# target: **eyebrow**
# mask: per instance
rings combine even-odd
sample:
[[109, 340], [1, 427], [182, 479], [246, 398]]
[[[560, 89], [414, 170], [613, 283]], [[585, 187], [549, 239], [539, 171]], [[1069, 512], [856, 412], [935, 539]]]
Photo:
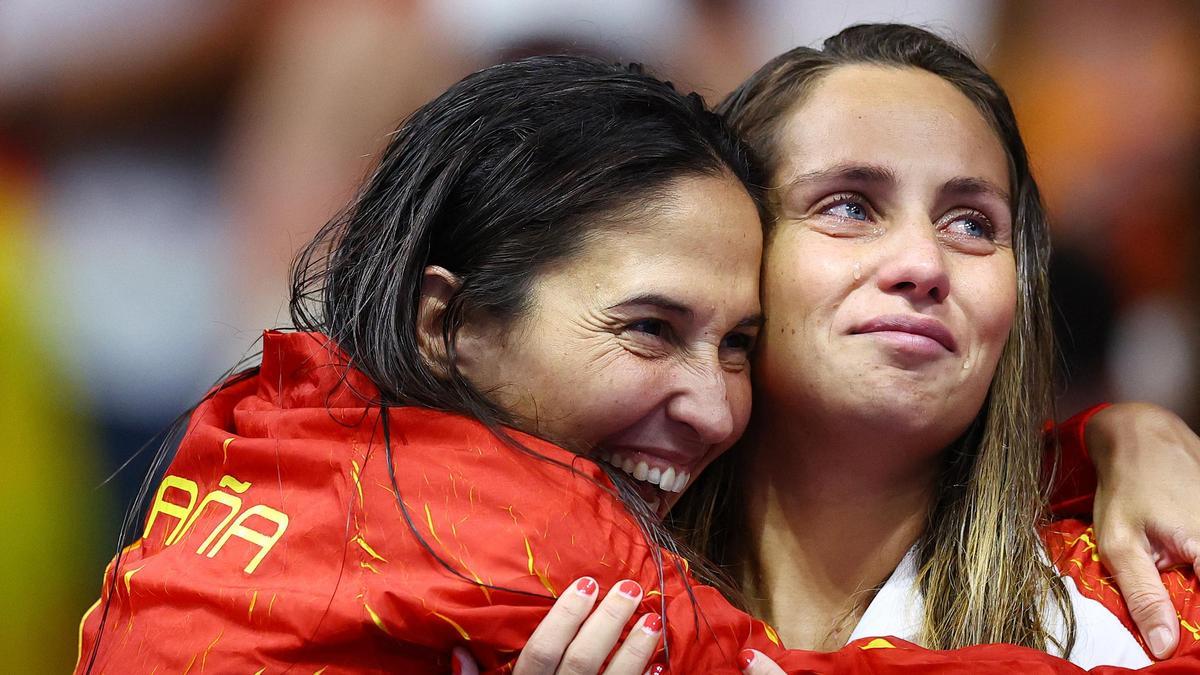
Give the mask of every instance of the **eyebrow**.
[[739, 321], [736, 327], [741, 328], [761, 328], [765, 321], [765, 317], [761, 312], [748, 316]]
[[877, 165], [865, 164], [847, 163], [833, 166], [829, 168], [799, 174], [783, 185], [785, 189], [798, 185], [839, 179], [870, 183], [898, 183], [895, 173], [889, 168]]
[[1001, 200], [1006, 204], [1010, 203], [1010, 195], [998, 186], [991, 182], [981, 178], [963, 177], [958, 177], [948, 181], [942, 191], [956, 195], [989, 195]]
[[[799, 174], [783, 186], [784, 190], [799, 185], [836, 180], [847, 180], [862, 183], [883, 183], [894, 184], [898, 182], [896, 174], [890, 169], [884, 166], [868, 164], [847, 163], [815, 171]], [[954, 195], [989, 195], [1009, 203], [1011, 199], [1009, 193], [986, 179], [975, 177], [955, 177], [946, 182], [941, 191]]]
[[[627, 306], [646, 305], [657, 307], [668, 312], [681, 315], [689, 319], [693, 317], [694, 313], [692, 309], [663, 295], [655, 293], [647, 293], [631, 297], [605, 308], [609, 310]], [[760, 312], [745, 317], [738, 322], [736, 327], [741, 328], [751, 327], [760, 329], [764, 322], [764, 315]]]
[[625, 306], [634, 305], [647, 305], [654, 306], [669, 312], [684, 315], [689, 317], [694, 313], [690, 308], [663, 295], [654, 293], [648, 293], [630, 297], [606, 308], [610, 310]]

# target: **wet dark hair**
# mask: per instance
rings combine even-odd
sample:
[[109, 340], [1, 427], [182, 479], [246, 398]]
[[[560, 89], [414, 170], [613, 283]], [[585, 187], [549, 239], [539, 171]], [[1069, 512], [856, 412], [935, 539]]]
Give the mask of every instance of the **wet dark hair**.
[[[394, 135], [375, 170], [349, 209], [326, 225], [301, 252], [294, 265], [291, 310], [295, 328], [327, 334], [378, 388], [380, 407], [415, 405], [464, 414], [480, 421], [513, 448], [552, 461], [520, 445], [503, 428], [518, 422], [477, 388], [455, 367], [455, 336], [467, 317], [482, 315], [510, 322], [525, 312], [532, 283], [547, 266], [570, 259], [594, 233], [614, 223], [631, 223], [668, 195], [675, 181], [694, 176], [729, 176], [740, 182], [764, 215], [761, 175], [746, 149], [696, 93], [682, 95], [670, 84], [646, 74], [640, 65], [616, 65], [582, 56], [538, 56], [494, 66], [470, 75], [415, 112]], [[461, 281], [443, 315], [441, 338], [447, 364], [433, 364], [420, 354], [416, 331], [423, 273], [430, 264], [444, 267]], [[627, 476], [601, 463], [656, 553], [660, 546], [691, 560], [694, 575], [725, 586], [722, 575], [678, 545], [636, 495]], [[387, 415], [383, 415], [386, 453], [392, 465]], [[460, 573], [427, 545], [426, 550], [453, 573]]]
[[[455, 337], [465, 318], [479, 313], [510, 322], [526, 311], [532, 283], [547, 266], [568, 260], [600, 229], [615, 223], [630, 224], [669, 196], [674, 182], [694, 176], [730, 177], [742, 184], [763, 215], [762, 179], [747, 150], [696, 93], [684, 95], [636, 65], [616, 65], [581, 56], [538, 56], [494, 66], [470, 75], [412, 114], [397, 130], [354, 200], [301, 250], [293, 264], [290, 309], [294, 328], [327, 334], [348, 358], [347, 365], [367, 375], [379, 391], [377, 397], [360, 392], [369, 405], [378, 407], [389, 471], [393, 471], [388, 409], [397, 406], [420, 406], [471, 416], [516, 450], [559, 464], [521, 445], [503, 427], [516, 421], [469, 382], [455, 366]], [[445, 310], [441, 336], [448, 363], [432, 364], [418, 351], [417, 322], [424, 269], [431, 265], [444, 267], [461, 281]], [[720, 579], [703, 561], [687, 554], [656, 520], [624, 474], [602, 464], [657, 555], [661, 546], [688, 559], [698, 579]], [[122, 525], [121, 544], [129, 542], [143, 520], [149, 493], [166, 466], [185, 426], [185, 413], [168, 432]], [[476, 584], [427, 545], [409, 515], [392, 474], [398, 505], [414, 537], [449, 571]], [[212, 394], [257, 372], [249, 368], [227, 378]], [[107, 616], [106, 604], [87, 670], [94, 664]], [[121, 554], [119, 548], [108, 583], [115, 585]]]
[[[743, 147], [696, 94], [683, 95], [635, 65], [623, 66], [577, 56], [539, 56], [494, 66], [470, 75], [415, 112], [394, 135], [376, 169], [348, 210], [325, 226], [299, 256], [294, 266], [291, 308], [295, 327], [327, 333], [379, 388], [383, 402], [394, 405], [420, 405], [507, 423], [511, 418], [482, 395], [454, 368], [454, 337], [465, 316], [480, 312], [508, 321], [523, 313], [532, 282], [546, 266], [571, 257], [596, 229], [614, 221], [631, 221], [649, 204], [665, 196], [673, 182], [683, 177], [731, 175], [761, 204], [760, 181]], [[444, 267], [462, 282], [446, 310], [443, 334], [451, 368], [443, 374], [419, 357], [415, 327], [423, 272], [429, 264]]]

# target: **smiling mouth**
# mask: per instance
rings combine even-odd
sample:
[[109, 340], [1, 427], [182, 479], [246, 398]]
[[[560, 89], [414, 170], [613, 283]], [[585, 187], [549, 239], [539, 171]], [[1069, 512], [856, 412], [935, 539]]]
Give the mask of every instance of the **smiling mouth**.
[[[601, 460], [623, 471], [637, 481], [649, 486], [653, 486], [657, 491], [665, 493], [681, 493], [690, 482], [691, 472], [683, 467], [642, 452], [631, 452], [601, 451], [597, 454]], [[651, 507], [656, 510], [658, 505], [651, 502]]]

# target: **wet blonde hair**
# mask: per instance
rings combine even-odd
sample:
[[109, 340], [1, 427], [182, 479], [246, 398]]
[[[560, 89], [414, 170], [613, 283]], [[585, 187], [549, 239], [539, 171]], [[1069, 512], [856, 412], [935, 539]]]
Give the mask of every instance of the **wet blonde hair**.
[[[1001, 87], [962, 50], [928, 31], [907, 25], [877, 24], [851, 27], [825, 41], [822, 49], [798, 48], [777, 57], [756, 72], [717, 108], [764, 161], [770, 174], [779, 164], [778, 136], [781, 125], [825, 74], [842, 65], [867, 64], [926, 70], [943, 78], [970, 99], [995, 131], [1006, 152], [1013, 191], [1014, 241], [1018, 288], [1015, 319], [984, 405], [969, 428], [944, 454], [944, 463], [924, 532], [916, 545], [919, 562], [918, 583], [925, 600], [922, 642], [930, 648], [947, 649], [986, 643], [1011, 643], [1045, 650], [1052, 643], [1068, 654], [1075, 641], [1075, 626], [1064, 584], [1043, 553], [1038, 527], [1045, 517], [1046, 481], [1042, 473], [1043, 443], [1039, 428], [1053, 413], [1051, 380], [1053, 347], [1047, 271], [1050, 247], [1046, 216], [1010, 104]], [[739, 578], [746, 578], [748, 549], [739, 538], [745, 522], [744, 497], [738, 475], [739, 452], [736, 448], [702, 474], [673, 513], [672, 522], [682, 537]], [[1067, 622], [1066, 638], [1059, 642], [1046, 625], [1044, 608], [1058, 609]]]

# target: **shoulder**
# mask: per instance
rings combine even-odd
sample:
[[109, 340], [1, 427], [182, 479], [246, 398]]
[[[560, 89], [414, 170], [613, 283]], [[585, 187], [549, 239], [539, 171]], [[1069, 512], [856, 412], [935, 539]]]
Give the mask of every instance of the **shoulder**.
[[547, 443], [514, 433], [515, 447], [474, 420], [423, 409], [390, 410], [386, 434], [380, 429], [369, 444], [355, 448], [352, 457], [356, 508], [349, 524], [350, 551], [362, 585], [354, 596], [377, 631], [434, 654], [447, 653], [452, 645], [471, 640], [483, 665], [492, 669], [512, 660], [552, 602], [579, 576], [590, 575], [607, 588], [623, 578], [634, 578], [650, 589], [657, 579], [656, 552], [612, 490], [612, 485], [596, 464]]
[[612, 483], [595, 462], [529, 436], [511, 431], [511, 443], [472, 419], [424, 409], [408, 408], [390, 411], [386, 439], [382, 426], [369, 444], [355, 449], [353, 463], [366, 522], [380, 526], [379, 514], [387, 514], [387, 528], [438, 553], [455, 561], [476, 560], [482, 565], [524, 576], [554, 594], [581, 571], [574, 564], [586, 560], [591, 568], [621, 561], [632, 566], [650, 553], [636, 522], [616, 496]]

